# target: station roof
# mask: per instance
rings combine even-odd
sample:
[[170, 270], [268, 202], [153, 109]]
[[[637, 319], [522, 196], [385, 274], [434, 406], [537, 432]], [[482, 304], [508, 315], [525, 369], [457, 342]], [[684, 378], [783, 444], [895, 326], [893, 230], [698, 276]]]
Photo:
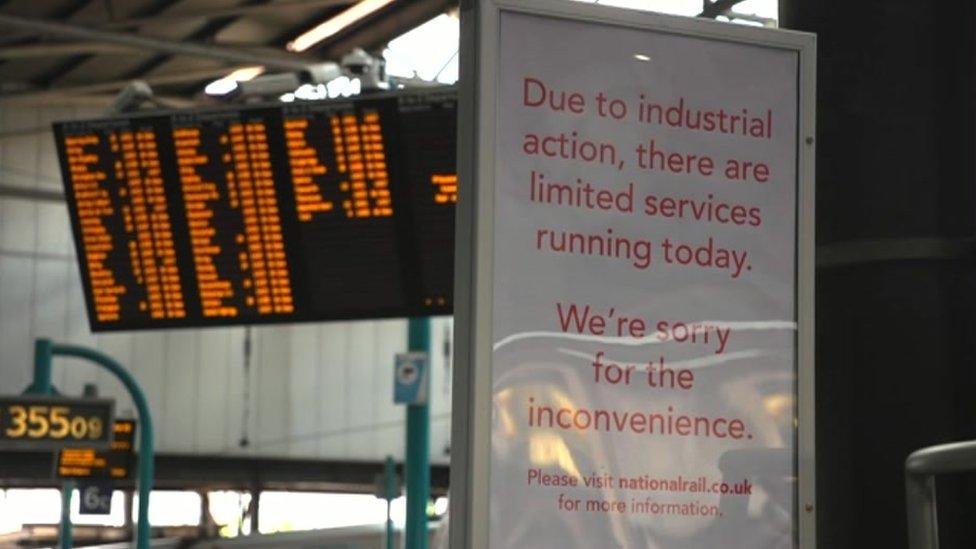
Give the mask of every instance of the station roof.
[[[374, 0], [372, 12], [299, 53], [288, 50], [288, 44], [300, 35], [359, 3], [355, 0], [9, 0], [0, 5], [0, 99], [19, 96], [74, 97], [81, 95], [112, 95], [135, 78], [147, 81], [158, 95], [188, 98], [198, 95], [206, 83], [250, 64], [247, 56], [283, 65], [289, 62], [312, 63], [338, 59], [356, 46], [377, 53], [389, 40], [453, 7], [455, 0]], [[141, 43], [138, 38], [151, 38], [152, 44]]]

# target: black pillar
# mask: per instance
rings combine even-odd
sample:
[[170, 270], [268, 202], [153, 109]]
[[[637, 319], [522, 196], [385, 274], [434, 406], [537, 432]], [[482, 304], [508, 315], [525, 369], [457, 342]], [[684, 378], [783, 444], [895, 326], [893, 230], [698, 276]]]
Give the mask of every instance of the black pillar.
[[[976, 271], [973, 267], [974, 201], [974, 38], [976, 15], [973, 2], [920, 2], [916, 0], [780, 0], [781, 27], [818, 33], [817, 247], [817, 434], [818, 546], [827, 549], [894, 548], [907, 547], [903, 467], [905, 456], [918, 447], [976, 437]], [[976, 492], [971, 475], [939, 479], [943, 547], [976, 547]]]

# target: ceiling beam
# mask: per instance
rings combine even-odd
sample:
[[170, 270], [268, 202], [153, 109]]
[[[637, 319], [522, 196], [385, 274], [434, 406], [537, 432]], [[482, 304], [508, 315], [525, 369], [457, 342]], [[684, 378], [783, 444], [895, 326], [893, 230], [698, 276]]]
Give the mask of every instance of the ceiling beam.
[[[181, 41], [191, 42], [196, 41], [211, 43], [210, 41], [228, 27], [240, 20], [236, 17], [225, 16], [206, 21], [191, 34], [182, 37]], [[118, 78], [136, 79], [148, 74], [155, 72], [173, 59], [174, 54], [167, 52], [158, 53], [125, 74]], [[249, 5], [265, 5], [271, 3], [271, 0], [251, 0]], [[265, 52], [271, 56], [277, 56], [281, 54], [281, 50], [273, 50], [265, 48]]]
[[228, 17], [239, 17], [272, 13], [290, 9], [302, 9], [321, 8], [345, 6], [353, 3], [357, 0], [291, 0], [267, 4], [231, 6], [218, 8], [168, 12], [160, 15], [149, 17], [137, 17], [107, 22], [98, 27], [105, 29], [124, 29], [136, 27], [152, 23], [167, 23], [183, 21], [190, 19], [210, 19]]
[[744, 0], [715, 0], [705, 6], [702, 12], [698, 17], [714, 19], [719, 16], [724, 15], [736, 5], [742, 2]]
[[18, 186], [4, 184], [0, 183], [0, 198], [16, 198], [37, 201], [60, 202], [64, 202], [65, 198], [63, 193], [59, 191], [36, 189]]
[[[159, 453], [156, 457], [155, 485], [162, 488], [177, 489], [199, 489], [251, 490], [258, 481], [262, 489], [287, 490], [341, 491], [351, 493], [374, 493], [376, 475], [382, 475], [384, 464], [377, 460], [335, 460], [315, 458], [272, 458], [237, 455], [178, 454]], [[0, 451], [0, 488], [13, 487], [55, 487], [61, 485], [51, 476], [57, 452], [22, 452]], [[430, 464], [432, 495], [446, 495], [450, 473], [448, 465]], [[134, 480], [118, 480], [117, 489], [133, 489]], [[396, 467], [402, 471], [402, 464]]]
[[257, 53], [231, 48], [185, 41], [176, 41], [105, 30], [94, 29], [82, 26], [4, 14], [0, 14], [0, 26], [24, 29], [45, 35], [95, 41], [176, 55], [185, 55], [215, 59], [246, 65], [263, 65], [273, 70], [286, 71], [303, 70], [309, 65], [309, 58], [283, 52], [273, 55], [269, 53]]
[[[19, 96], [0, 96], [0, 105], [10, 105], [40, 107], [52, 106], [57, 107], [70, 106], [107, 108], [112, 106], [117, 98], [117, 93], [108, 92], [106, 93], [69, 94], [26, 94]], [[159, 108], [174, 109], [192, 108], [200, 106], [200, 102], [185, 97], [166, 94], [162, 95], [154, 93], [153, 98]], [[0, 141], [22, 138], [27, 136], [46, 133], [50, 131], [50, 126], [44, 127], [27, 127], [0, 131]]]
[[754, 14], [744, 13], [734, 11], [730, 11], [725, 14], [730, 20], [739, 20], [748, 21], [761, 24], [768, 27], [773, 27], [777, 26], [778, 21], [774, 18], [765, 17]]
[[[81, 41], [79, 42], [42, 42], [11, 46], [0, 46], [0, 60], [27, 59], [87, 54], [96, 55], [129, 55], [145, 51], [144, 49], [132, 46], [93, 41]], [[280, 50], [257, 44], [248, 44], [220, 42], [219, 47], [234, 49], [251, 53], [257, 55], [273, 55], [280, 54]]]
[[[67, 78], [76, 70], [96, 55], [87, 53], [69, 56], [57, 65], [41, 74], [32, 77], [32, 83], [45, 88], [55, 85], [56, 81]], [[139, 12], [139, 16], [147, 16], [157, 14], [171, 7], [182, 0], [162, 0], [158, 2], [154, 2], [152, 6]], [[102, 5], [106, 10], [106, 17], [112, 18], [111, 0], [104, 0]], [[59, 19], [65, 23], [78, 23], [78, 22], [65, 19]]]
[[[71, 86], [62, 86], [32, 90], [24, 90], [0, 95], [0, 102], [7, 102], [11, 101], [22, 102], [47, 101], [53, 98], [70, 98], [83, 95], [114, 92], [120, 90], [130, 83], [131, 79], [118, 80]], [[148, 75], [139, 79], [146, 82], [151, 86], [165, 86], [221, 77], [244, 65], [234, 66], [216, 67], [168, 74]]]
[[129, 46], [101, 42], [87, 41], [85, 42], [77, 42], [35, 43], [13, 46], [0, 46], [0, 59], [25, 59], [84, 54], [129, 54], [140, 51], [142, 49]]

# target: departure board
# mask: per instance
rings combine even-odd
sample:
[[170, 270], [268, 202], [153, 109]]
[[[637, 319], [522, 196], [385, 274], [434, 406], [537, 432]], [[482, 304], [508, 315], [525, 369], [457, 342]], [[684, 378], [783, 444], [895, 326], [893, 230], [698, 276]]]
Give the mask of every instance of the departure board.
[[106, 450], [101, 450], [93, 448], [66, 448], [59, 451], [55, 472], [55, 476], [60, 479], [82, 478], [95, 479], [129, 479], [134, 455], [134, 447], [136, 424], [135, 420], [115, 420], [113, 428], [114, 435], [110, 448]]
[[56, 123], [54, 128], [92, 331], [102, 331], [436, 315], [452, 313], [454, 217], [457, 189], [455, 161], [456, 94], [451, 90], [365, 96], [354, 99], [154, 113], [121, 118]]

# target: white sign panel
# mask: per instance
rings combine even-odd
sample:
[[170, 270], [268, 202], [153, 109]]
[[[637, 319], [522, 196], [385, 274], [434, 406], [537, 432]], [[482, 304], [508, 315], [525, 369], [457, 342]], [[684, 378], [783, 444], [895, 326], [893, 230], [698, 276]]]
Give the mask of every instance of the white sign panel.
[[490, 278], [480, 280], [491, 292], [489, 321], [474, 329], [490, 332], [490, 347], [474, 368], [490, 368], [490, 432], [487, 491], [488, 547], [502, 549], [537, 547], [698, 549], [705, 548], [789, 549], [799, 543], [800, 500], [797, 492], [799, 367], [798, 335], [800, 279], [801, 227], [801, 158], [801, 49], [671, 30], [667, 25], [625, 26], [516, 10], [498, 11], [493, 120], [493, 158], [483, 159], [492, 178], [482, 199], [491, 201]]

